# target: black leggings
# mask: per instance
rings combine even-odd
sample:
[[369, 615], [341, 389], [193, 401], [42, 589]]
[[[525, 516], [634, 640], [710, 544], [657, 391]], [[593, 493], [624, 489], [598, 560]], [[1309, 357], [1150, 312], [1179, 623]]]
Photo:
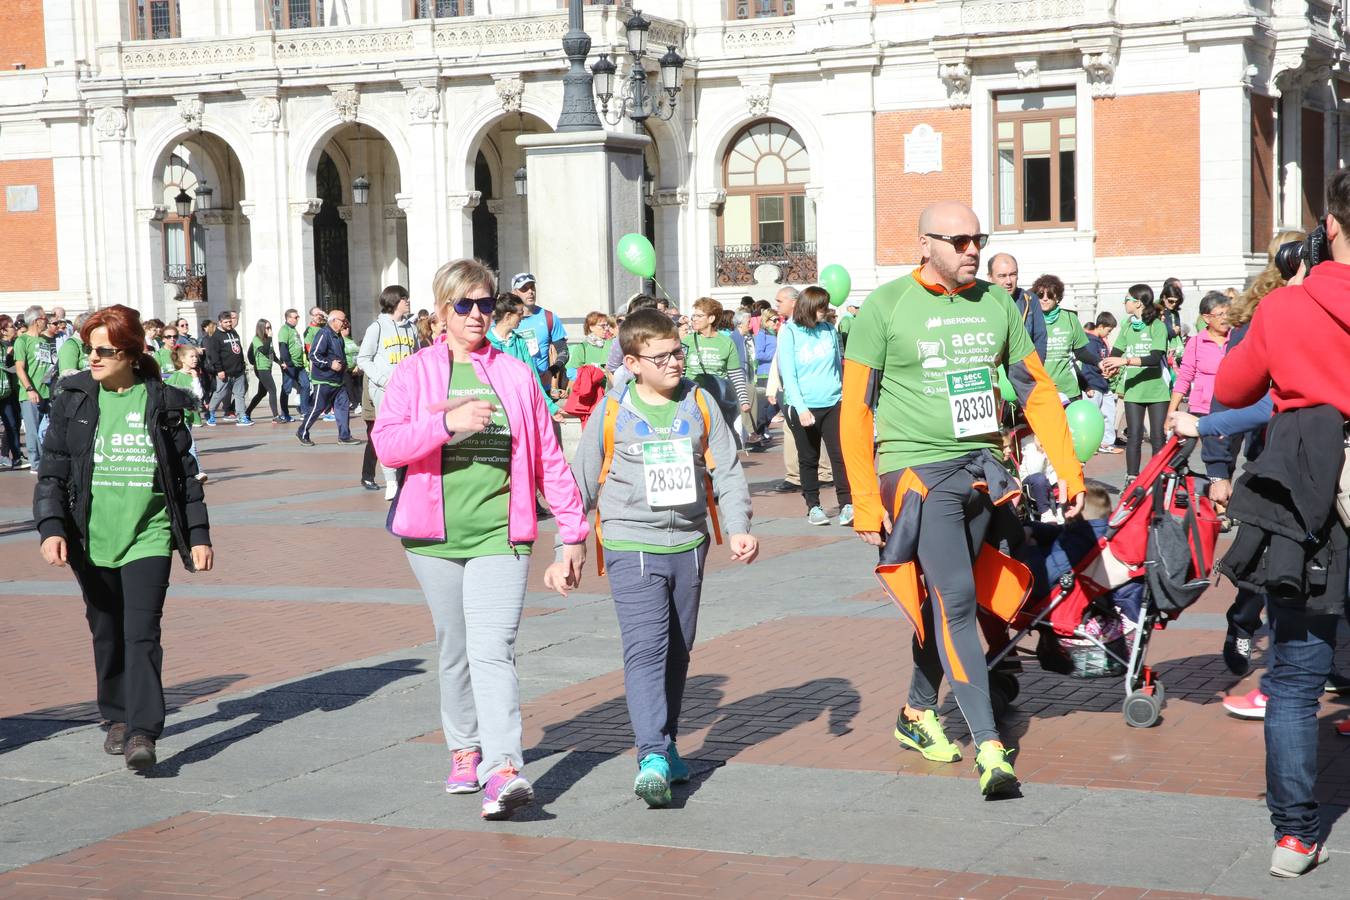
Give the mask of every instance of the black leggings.
[[375, 477], [375, 471], [378, 460], [371, 436], [375, 421], [365, 418], [366, 445], [364, 450], [361, 474], [362, 481], [373, 481]]
[[[999, 739], [989, 692], [988, 673], [979, 631], [974, 562], [982, 548], [993, 516], [993, 504], [987, 492], [974, 486], [977, 478], [958, 461], [922, 465], [913, 470], [930, 489], [922, 500], [912, 493], [904, 502], [922, 502], [917, 557], [929, 593], [921, 608], [926, 642], [920, 643], [916, 632], [912, 642], [914, 666], [907, 704], [915, 710], [937, 709], [939, 685], [945, 674], [975, 743]], [[904, 470], [885, 474], [881, 481], [882, 500], [887, 509], [894, 510], [895, 493]]]
[[1149, 440], [1154, 455], [1162, 448], [1165, 438], [1165, 424], [1169, 402], [1139, 403], [1126, 401], [1125, 406], [1127, 430], [1126, 463], [1127, 477], [1132, 478], [1138, 475], [1140, 470], [1144, 418], [1147, 411], [1149, 425]]
[[72, 553], [71, 565], [83, 593], [93, 645], [99, 713], [107, 720], [127, 724], [127, 736], [138, 734], [157, 739], [163, 730], [165, 715], [162, 675], [161, 619], [170, 575], [170, 556], [152, 557], [131, 561], [118, 568], [96, 567]]
[[820, 505], [819, 488], [819, 466], [821, 445], [823, 439], [835, 477], [835, 490], [838, 503], [841, 507], [851, 503], [851, 494], [845, 472], [840, 442], [840, 403], [830, 407], [810, 409], [815, 421], [810, 427], [801, 425], [797, 409], [789, 407], [786, 419], [793, 436], [798, 455], [801, 488], [808, 510]]
[[268, 400], [273, 418], [278, 418], [277, 390], [272, 371], [254, 369], [258, 382], [257, 392], [248, 404], [246, 414], [251, 417], [255, 408], [259, 405], [265, 395]]

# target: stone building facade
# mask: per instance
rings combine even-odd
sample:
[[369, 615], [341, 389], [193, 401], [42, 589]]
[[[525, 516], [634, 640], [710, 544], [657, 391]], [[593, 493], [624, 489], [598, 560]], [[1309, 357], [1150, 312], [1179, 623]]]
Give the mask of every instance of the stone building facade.
[[[653, 49], [675, 46], [689, 61], [673, 119], [648, 121], [642, 216], [658, 251], [657, 281], [685, 307], [700, 295], [736, 299], [766, 262], [792, 282], [810, 281], [824, 264], [845, 265], [860, 295], [915, 264], [917, 211], [937, 197], [969, 201], [998, 249], [1016, 253], [1026, 282], [1045, 271], [1060, 275], [1080, 309], [1112, 308], [1130, 283], [1179, 277], [1188, 291], [1239, 286], [1264, 264], [1271, 235], [1317, 219], [1326, 173], [1345, 161], [1349, 123], [1341, 107], [1350, 87], [1342, 0], [661, 0], [647, 0]], [[530, 198], [547, 195], [549, 184], [515, 185], [523, 159], [518, 136], [551, 131], [561, 112], [565, 2], [551, 0], [12, 0], [0, 49], [0, 311], [60, 302], [70, 311], [121, 301], [162, 317], [241, 309], [245, 325], [314, 303], [349, 308], [358, 331], [369, 320], [381, 285], [405, 282], [418, 306], [430, 306], [430, 277], [445, 260], [474, 253], [509, 273], [530, 269]], [[621, 58], [629, 4], [586, 3], [585, 22], [593, 50]], [[570, 321], [626, 298], [570, 296], [567, 284], [543, 284], [540, 298]], [[194, 199], [188, 216], [177, 214], [180, 193]], [[363, 204], [352, 186], [370, 184]]]

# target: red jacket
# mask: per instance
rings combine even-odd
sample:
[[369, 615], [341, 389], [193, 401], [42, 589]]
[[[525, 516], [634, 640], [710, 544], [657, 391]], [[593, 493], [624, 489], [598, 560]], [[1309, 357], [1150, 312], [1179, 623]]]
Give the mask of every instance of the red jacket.
[[1215, 382], [1215, 398], [1232, 409], [1257, 403], [1269, 389], [1276, 412], [1329, 404], [1350, 419], [1350, 265], [1327, 261], [1315, 267], [1301, 285], [1281, 287], [1261, 300], [1246, 337], [1223, 358]]

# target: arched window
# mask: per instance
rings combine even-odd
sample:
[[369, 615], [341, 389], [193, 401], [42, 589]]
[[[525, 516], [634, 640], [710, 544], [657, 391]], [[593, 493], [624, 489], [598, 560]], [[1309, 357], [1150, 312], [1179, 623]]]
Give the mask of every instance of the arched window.
[[180, 0], [130, 0], [131, 29], [130, 39], [136, 40], [179, 38]]
[[413, 18], [435, 18], [469, 16], [474, 15], [474, 0], [412, 0], [412, 6]]
[[815, 211], [804, 190], [810, 174], [810, 160], [802, 139], [791, 127], [779, 121], [767, 120], [750, 125], [734, 139], [723, 163], [723, 181], [727, 196], [720, 222], [719, 283], [749, 283], [725, 278], [741, 276], [723, 272], [722, 260], [742, 260], [750, 272], [758, 264], [768, 262], [786, 265], [793, 281], [810, 280], [815, 278]]
[[191, 212], [185, 217], [178, 215], [176, 198], [181, 189], [193, 198], [194, 207], [199, 179], [189, 166], [187, 148], [180, 146], [171, 155], [163, 173], [164, 192], [161, 203], [167, 211], [161, 223], [165, 282], [181, 285], [188, 300], [198, 301], [206, 299], [206, 258], [205, 235]]

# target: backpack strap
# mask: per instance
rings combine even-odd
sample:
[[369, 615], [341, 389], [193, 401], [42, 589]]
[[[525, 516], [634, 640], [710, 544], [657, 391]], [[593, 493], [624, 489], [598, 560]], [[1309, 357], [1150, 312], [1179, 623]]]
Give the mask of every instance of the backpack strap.
[[[611, 467], [614, 451], [616, 422], [620, 406], [619, 402], [614, 397], [606, 397], [602, 423], [603, 459], [597, 483], [602, 486], [606, 480]], [[595, 534], [597, 575], [602, 576], [606, 573], [605, 567], [599, 506], [597, 502], [595, 513]]]
[[711, 429], [711, 415], [705, 394], [700, 388], [694, 387], [695, 400], [702, 417], [704, 428], [702, 440], [702, 447], [705, 464], [705, 493], [708, 511], [716, 543], [720, 545], [723, 541], [711, 473], [716, 467], [715, 460], [709, 445], [709, 437]]

